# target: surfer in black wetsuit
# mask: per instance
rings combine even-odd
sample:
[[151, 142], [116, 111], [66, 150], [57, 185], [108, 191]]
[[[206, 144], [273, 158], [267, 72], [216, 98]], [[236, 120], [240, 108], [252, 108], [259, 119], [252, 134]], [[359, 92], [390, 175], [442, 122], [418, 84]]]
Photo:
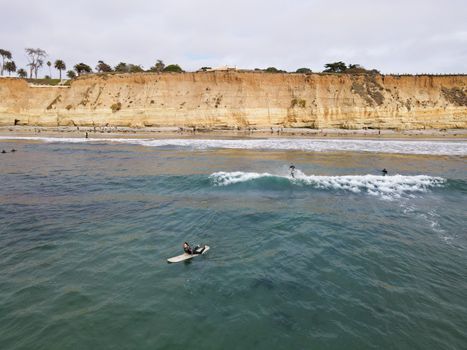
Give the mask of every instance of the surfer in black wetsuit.
[[384, 168], [382, 171], [382, 175], [385, 176], [387, 175], [388, 171]]
[[190, 243], [184, 242], [183, 246], [184, 252], [191, 255], [196, 254], [201, 254], [205, 250], [205, 246], [202, 247], [198, 245], [193, 249], [189, 244]]
[[193, 254], [193, 250], [190, 245], [186, 242], [184, 242], [183, 247], [184, 252], [191, 255]]
[[295, 170], [295, 166], [293, 165], [292, 164], [289, 168], [291, 177], [294, 178], [295, 178], [295, 173], [294, 175]]

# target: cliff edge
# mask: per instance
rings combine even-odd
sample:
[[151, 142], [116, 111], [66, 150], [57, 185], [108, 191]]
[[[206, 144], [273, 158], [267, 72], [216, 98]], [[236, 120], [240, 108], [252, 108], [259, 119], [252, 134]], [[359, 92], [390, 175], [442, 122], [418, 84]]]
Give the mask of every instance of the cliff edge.
[[265, 127], [297, 127], [363, 129], [367, 128], [404, 130], [417, 129], [467, 128], [467, 76], [403, 76], [324, 74], [272, 74], [257, 72], [200, 72], [196, 73], [156, 73], [89, 75], [74, 80], [69, 87], [34, 86], [21, 79], [13, 78], [0, 78], [0, 125], [74, 126], [123, 126], [138, 127], [193, 126], [207, 128]]

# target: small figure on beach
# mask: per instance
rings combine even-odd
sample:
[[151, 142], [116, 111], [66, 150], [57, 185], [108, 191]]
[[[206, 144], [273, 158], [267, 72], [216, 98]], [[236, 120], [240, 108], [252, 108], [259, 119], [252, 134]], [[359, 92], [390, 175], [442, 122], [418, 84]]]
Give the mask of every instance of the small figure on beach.
[[15, 150], [17, 149], [12, 149], [11, 151], [12, 153], [17, 151]]
[[193, 249], [187, 242], [184, 242], [183, 244], [183, 248], [184, 252], [191, 255], [196, 254], [201, 254], [205, 250], [205, 246], [202, 247], [198, 245]]
[[381, 171], [383, 176], [386, 176], [388, 172], [385, 168]]
[[89, 136], [88, 133], [88, 132], [86, 132], [85, 137], [87, 140]]
[[295, 166], [293, 165], [292, 164], [289, 168], [291, 177], [294, 178], [295, 178]]

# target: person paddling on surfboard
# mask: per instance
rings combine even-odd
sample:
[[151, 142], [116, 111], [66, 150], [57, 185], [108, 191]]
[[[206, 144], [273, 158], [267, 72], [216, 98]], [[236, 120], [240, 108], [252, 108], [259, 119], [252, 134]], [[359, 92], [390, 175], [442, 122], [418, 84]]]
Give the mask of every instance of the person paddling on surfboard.
[[205, 246], [201, 247], [198, 244], [194, 249], [188, 244], [190, 243], [184, 242], [183, 244], [183, 248], [184, 252], [191, 255], [196, 254], [201, 254], [205, 250]]

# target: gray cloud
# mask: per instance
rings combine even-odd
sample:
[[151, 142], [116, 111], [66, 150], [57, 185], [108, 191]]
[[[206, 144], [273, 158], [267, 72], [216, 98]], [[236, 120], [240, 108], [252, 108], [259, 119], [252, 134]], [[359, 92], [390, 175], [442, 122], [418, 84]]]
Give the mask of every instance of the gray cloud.
[[228, 2], [208, 0], [173, 0], [169, 2], [156, 0], [106, 1], [76, 0], [72, 2], [53, 0], [18, 0], [14, 1], [0, 0], [2, 15], [0, 26], [2, 37], [0, 47], [12, 51], [18, 66], [24, 67], [26, 63], [24, 47], [39, 47], [48, 51], [50, 60], [64, 59], [69, 68], [81, 61], [93, 66], [101, 59], [113, 65], [121, 61], [141, 64], [147, 69], [159, 58], [168, 63], [178, 63], [188, 70], [195, 70], [202, 66], [234, 65], [244, 68], [264, 68], [270, 66], [291, 70], [307, 66], [321, 72], [325, 63], [340, 60], [379, 69], [383, 72], [418, 73], [467, 73], [467, 3], [462, 0], [362, 1], [288, 0], [257, 0]]

